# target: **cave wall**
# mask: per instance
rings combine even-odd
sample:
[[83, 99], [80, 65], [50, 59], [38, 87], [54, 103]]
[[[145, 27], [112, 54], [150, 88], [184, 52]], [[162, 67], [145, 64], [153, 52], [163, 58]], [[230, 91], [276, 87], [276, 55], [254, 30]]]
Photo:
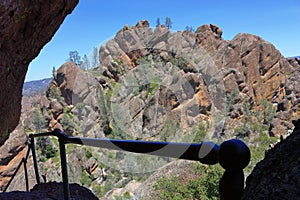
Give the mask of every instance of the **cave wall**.
[[0, 147], [8, 137], [10, 132], [18, 125], [21, 109], [22, 88], [29, 63], [37, 56], [44, 45], [49, 42], [67, 15], [71, 13], [78, 3], [78, 0], [21, 0], [8, 0], [4, 1], [0, 1]]

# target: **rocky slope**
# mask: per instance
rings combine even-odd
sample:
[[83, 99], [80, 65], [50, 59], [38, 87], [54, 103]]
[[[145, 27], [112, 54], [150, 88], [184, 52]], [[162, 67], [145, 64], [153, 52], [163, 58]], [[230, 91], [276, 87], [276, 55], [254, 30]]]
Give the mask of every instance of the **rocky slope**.
[[[38, 128], [44, 130], [63, 129], [65, 133], [76, 136], [99, 138], [107, 137], [121, 139], [198, 142], [203, 140], [213, 140], [219, 143], [223, 140], [234, 137], [244, 137], [253, 149], [266, 143], [269, 135], [278, 137], [287, 135], [294, 127], [290, 120], [299, 118], [299, 59], [286, 60], [274, 46], [257, 36], [242, 33], [229, 41], [222, 39], [222, 30], [214, 25], [204, 25], [198, 28], [194, 34], [188, 31], [171, 32], [168, 28], [161, 26], [151, 30], [147, 21], [141, 21], [132, 27], [126, 26], [117, 33], [115, 37], [100, 48], [100, 66], [92, 70], [82, 71], [72, 62], [64, 63], [54, 74], [54, 78], [47, 90], [45, 96], [35, 98], [35, 107], [24, 102], [23, 109], [27, 110], [20, 120], [28, 133], [38, 129], [36, 124], [32, 120], [36, 114], [47, 126]], [[90, 188], [100, 197], [111, 199], [116, 195], [121, 196], [127, 193], [137, 196], [148, 196], [152, 194], [153, 184], [166, 173], [167, 166], [178, 166], [169, 172], [184, 178], [186, 171], [191, 171], [190, 166], [181, 161], [164, 166], [172, 160], [164, 158], [141, 156], [102, 149], [81, 147], [69, 145], [67, 152], [71, 180]], [[51, 138], [37, 142], [40, 146], [40, 170], [48, 181], [60, 181], [58, 155], [51, 153], [57, 151], [57, 141]], [[4, 171], [0, 174], [3, 186], [6, 183], [18, 161], [11, 158], [17, 157], [21, 159], [26, 136], [22, 131], [14, 136], [21, 138], [19, 143], [12, 145], [8, 142], [1, 147], [9, 153], [3, 155], [0, 161]], [[191, 173], [189, 179], [195, 179], [200, 175]], [[16, 179], [22, 184], [22, 174]], [[159, 168], [157, 172], [145, 181], [146, 178]], [[41, 151], [46, 145], [49, 152]]]
[[65, 18], [74, 8], [77, 4], [79, 0], [68, 0], [40, 1], [36, 0], [32, 1], [1, 1], [0, 4], [0, 84], [0, 114], [0, 145], [2, 145], [9, 136], [9, 133], [13, 131], [18, 124], [21, 111], [22, 88], [29, 63], [37, 56], [43, 46], [50, 40]]

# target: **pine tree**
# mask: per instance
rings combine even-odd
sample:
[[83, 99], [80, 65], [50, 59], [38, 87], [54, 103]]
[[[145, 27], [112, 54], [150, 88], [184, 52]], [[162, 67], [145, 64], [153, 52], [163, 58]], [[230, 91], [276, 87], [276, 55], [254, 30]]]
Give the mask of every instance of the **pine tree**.
[[55, 78], [56, 71], [55, 66], [53, 66], [52, 73], [52, 77]]
[[37, 108], [33, 111], [32, 115], [32, 119], [31, 120], [36, 132], [37, 132], [37, 133], [42, 131], [43, 127], [44, 129], [46, 125], [46, 122], [41, 113], [39, 109]]
[[69, 58], [66, 60], [71, 61], [77, 65], [80, 66], [82, 62], [81, 59], [80, 55], [79, 55], [78, 51], [74, 50], [76, 51], [70, 51], [69, 54]]
[[90, 66], [90, 62], [88, 56], [85, 54], [83, 58], [83, 62], [80, 67], [81, 69], [86, 70], [92, 68]]
[[96, 47], [94, 47], [92, 55], [91, 67], [94, 68], [98, 66], [100, 64], [99, 59], [99, 55], [98, 48]]
[[185, 30], [189, 31], [193, 33], [195, 32], [194, 28], [191, 26], [186, 26]]
[[171, 18], [167, 17], [166, 16], [165, 26], [170, 29], [172, 28], [172, 27], [173, 21], [172, 23]]
[[161, 25], [159, 16], [156, 21], [156, 27], [160, 26]]

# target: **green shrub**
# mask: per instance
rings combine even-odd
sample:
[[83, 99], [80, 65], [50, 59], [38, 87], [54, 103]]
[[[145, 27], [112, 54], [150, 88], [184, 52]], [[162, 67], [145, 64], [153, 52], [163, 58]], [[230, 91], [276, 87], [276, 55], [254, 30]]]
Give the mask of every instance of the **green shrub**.
[[170, 141], [177, 135], [176, 133], [180, 130], [179, 127], [179, 121], [177, 120], [167, 119], [167, 120], [164, 126], [159, 135], [160, 135], [160, 140], [163, 141]]
[[218, 189], [219, 181], [222, 175], [224, 170], [218, 165], [210, 166], [204, 167], [206, 166], [196, 163], [193, 166], [196, 171], [200, 174], [199, 178], [195, 180], [189, 180], [187, 184], [182, 184], [178, 177], [174, 176], [170, 178], [163, 177], [159, 179], [153, 186], [155, 190], [159, 192], [159, 199], [172, 200], [177, 199], [175, 200], [204, 199], [210, 200], [213, 199], [219, 199], [219, 194]]
[[182, 57], [172, 57], [174, 56], [170, 57], [170, 62], [174, 65], [178, 67], [180, 69], [185, 70], [183, 71], [187, 72], [189, 71], [188, 66], [188, 62], [186, 58]]
[[40, 110], [38, 109], [40, 108], [35, 108], [32, 114], [32, 118], [31, 120], [36, 132], [41, 132], [43, 128], [47, 127], [46, 126], [46, 122], [42, 115]]
[[99, 198], [100, 198], [105, 194], [104, 187], [97, 184], [98, 185], [93, 185], [92, 188], [94, 194]]
[[56, 144], [52, 144], [50, 138], [44, 137], [38, 137], [36, 140], [36, 148], [38, 156], [39, 157], [41, 162], [44, 162], [50, 158], [54, 158], [57, 154], [57, 150], [51, 145], [55, 145]]
[[80, 181], [81, 185], [86, 186], [90, 186], [88, 185], [92, 182], [91, 181], [88, 174], [83, 170], [81, 171], [83, 171], [81, 177]]
[[233, 105], [237, 103], [239, 99], [239, 90], [237, 86], [236, 88], [235, 88], [231, 91], [226, 94], [226, 108], [227, 112], [229, 112], [233, 109]]
[[260, 133], [256, 134], [255, 138], [254, 138], [250, 140], [250, 138], [242, 138], [249, 147], [251, 152], [251, 159], [249, 164], [244, 170], [246, 174], [250, 173], [256, 164], [263, 159], [265, 155], [265, 151], [268, 149], [270, 144], [273, 144], [278, 141], [278, 138], [269, 136], [266, 131], [261, 131]]
[[76, 131], [76, 125], [73, 121], [68, 114], [64, 113], [61, 120], [61, 123], [63, 127], [65, 132], [68, 134], [72, 133], [72, 131], [73, 133], [75, 129]]
[[123, 194], [123, 197], [126, 199], [130, 199], [131, 197], [130, 193], [127, 191]]
[[272, 103], [268, 102], [267, 99], [263, 99], [261, 100], [261, 104], [263, 111], [263, 121], [264, 119], [263, 123], [267, 125], [269, 125], [269, 124], [274, 117], [274, 116], [276, 112], [276, 108], [274, 107], [273, 107]]
[[51, 158], [55, 156], [57, 152], [57, 150], [56, 150], [51, 146], [53, 145], [48, 144], [50, 145], [46, 145], [42, 150], [43, 153], [47, 159]]
[[87, 159], [88, 159], [92, 157], [92, 153], [87, 149], [85, 149], [85, 155]]

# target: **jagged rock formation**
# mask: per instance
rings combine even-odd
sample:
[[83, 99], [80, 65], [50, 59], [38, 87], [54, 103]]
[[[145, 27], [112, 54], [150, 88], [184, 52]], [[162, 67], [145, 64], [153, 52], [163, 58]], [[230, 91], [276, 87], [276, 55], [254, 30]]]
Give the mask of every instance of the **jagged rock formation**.
[[[48, 200], [46, 199], [59, 200], [64, 199], [63, 187], [62, 183], [50, 182], [48, 183], [44, 183], [37, 185], [32, 189], [31, 188], [30, 192], [25, 192], [17, 191], [6, 193], [0, 193], [0, 198], [3, 200], [17, 200], [22, 199], [26, 200], [41, 199]], [[90, 190], [75, 183], [76, 184], [70, 184], [70, 189], [71, 199], [76, 200], [96, 200], [98, 199]]]
[[[246, 108], [260, 114], [250, 117], [248, 121], [255, 123], [269, 125], [270, 121], [264, 118], [267, 110], [262, 100], [268, 101], [277, 112], [270, 128], [270, 135], [279, 136], [293, 130], [293, 125], [289, 122], [289, 118], [295, 119], [299, 118], [298, 98], [298, 80], [299, 68], [291, 65], [273, 45], [256, 36], [248, 34], [239, 34], [231, 41], [222, 40], [222, 30], [214, 25], [202, 25], [194, 34], [188, 31], [171, 33], [168, 28], [161, 26], [152, 31], [147, 21], [141, 21], [134, 27], [126, 26], [116, 34], [115, 38], [109, 41], [99, 49], [101, 66], [92, 73], [82, 71], [74, 64], [69, 62], [63, 65], [56, 73], [47, 95], [54, 92], [63, 97], [66, 104], [51, 99], [50, 108], [52, 112], [50, 128], [63, 128], [60, 122], [63, 115], [63, 109], [66, 105], [73, 106], [72, 114], [78, 114], [78, 103], [86, 104], [91, 121], [86, 115], [83, 124], [89, 123], [84, 132], [88, 132], [95, 125], [92, 121], [96, 121], [109, 110], [108, 106], [114, 106], [114, 112], [123, 113], [123, 117], [114, 113], [110, 116], [102, 117], [101, 121], [109, 128], [99, 130], [107, 135], [113, 127], [113, 120], [118, 121], [120, 128], [131, 133], [137, 139], [142, 132], [144, 138], [151, 137], [158, 134], [168, 120], [178, 121], [181, 130], [192, 127], [201, 121], [209, 123], [214, 133], [209, 137], [222, 135], [230, 138], [236, 129], [244, 125], [243, 121], [246, 117], [247, 112]], [[110, 98], [111, 105], [102, 105], [104, 96]], [[43, 110], [48, 109], [48, 104], [44, 104]], [[216, 118], [223, 118], [221, 122], [217, 122]], [[130, 124], [135, 124], [133, 128]]]
[[300, 118], [300, 86], [299, 82], [300, 78], [300, 59], [298, 58], [289, 58], [288, 61], [292, 67], [290, 69], [287, 73], [287, 83], [286, 81], [285, 88], [286, 94], [283, 99], [279, 102], [278, 101], [277, 110], [275, 116], [271, 123], [270, 130], [270, 134], [273, 135], [281, 135], [285, 133], [290, 133], [294, 126], [293, 127], [292, 121]]
[[[174, 65], [173, 58], [178, 59], [177, 63], [181, 71], [179, 77], [185, 80], [194, 87], [193, 95], [195, 100], [198, 101], [198, 114], [203, 114], [207, 116], [212, 120], [213, 106], [219, 113], [226, 113], [228, 108], [225, 108], [224, 104], [228, 100], [226, 95], [237, 92], [234, 102], [229, 107], [229, 113], [222, 117], [230, 116], [221, 130], [217, 129], [221, 135], [231, 135], [234, 129], [242, 124], [237, 122], [244, 118], [245, 111], [244, 106], [247, 102], [252, 110], [263, 110], [261, 103], [264, 99], [272, 103], [273, 107], [280, 106], [288, 91], [290, 96], [295, 96], [295, 91], [288, 88], [290, 83], [287, 80], [287, 76], [293, 71], [292, 67], [288, 62], [273, 45], [265, 41], [260, 37], [249, 34], [239, 34], [230, 41], [223, 40], [221, 36], [223, 31], [215, 25], [204, 25], [198, 28], [194, 34], [187, 31], [182, 32], [170, 33], [168, 29], [162, 26], [158, 27], [154, 30], [150, 29], [148, 21], [141, 21], [134, 27], [126, 26], [118, 32], [114, 39], [110, 41], [100, 49], [100, 57], [101, 63], [100, 70], [103, 75], [111, 80], [124, 84], [124, 73], [135, 70], [139, 64], [139, 60], [148, 56], [157, 57], [166, 63], [167, 69]], [[175, 100], [171, 105], [175, 111], [176, 106], [184, 104], [184, 102], [193, 98], [185, 98], [186, 91], [178, 89], [170, 92], [176, 94], [180, 93], [183, 97], [179, 98], [175, 95]], [[296, 107], [295, 97], [291, 100], [284, 100]], [[268, 123], [265, 119], [251, 119], [260, 123]], [[295, 118], [299, 117], [299, 113], [296, 109], [292, 114]], [[149, 82], [148, 78], [144, 77], [140, 82]], [[133, 97], [131, 105], [137, 105]], [[293, 126], [290, 123], [287, 129], [292, 130]], [[273, 131], [272, 133], [277, 136], [284, 132], [277, 133]], [[156, 62], [154, 58], [150, 58], [149, 62]], [[293, 85], [298, 83], [294, 77]], [[151, 125], [151, 118], [149, 115], [145, 118], [150, 119]], [[178, 62], [182, 61], [181, 66]], [[138, 107], [135, 110], [139, 111]]]
[[[297, 60], [286, 60], [274, 46], [257, 36], [241, 33], [228, 42], [222, 38], [222, 30], [214, 25], [203, 25], [193, 33], [188, 31], [171, 33], [168, 28], [161, 26], [151, 29], [147, 21], [141, 21], [135, 26], [131, 27], [127, 25], [117, 33], [115, 37], [100, 48], [100, 66], [92, 70], [82, 71], [72, 62], [65, 63], [54, 74], [53, 80], [47, 90], [46, 95], [39, 98], [36, 108], [47, 122], [47, 129], [61, 128], [66, 133], [71, 135], [98, 138], [109, 137], [121, 139], [198, 142], [204, 139], [231, 138], [237, 134], [237, 129], [242, 127], [241, 133], [248, 137], [248, 130], [252, 140], [261, 132], [257, 127], [266, 129], [272, 123], [269, 133], [275, 136], [287, 134], [287, 130], [293, 129], [290, 119], [299, 117], [299, 84]], [[148, 158], [144, 156], [134, 156], [123, 153], [113, 153], [104, 149], [89, 150], [79, 147], [68, 151], [68, 159], [70, 163], [70, 175], [74, 182], [86, 183], [89, 179], [92, 189], [97, 185], [108, 188], [111, 183], [106, 177], [113, 178], [114, 187], [128, 186], [108, 192], [104, 197], [110, 197], [128, 192], [132, 194], [136, 191], [137, 196], [148, 196], [142, 188], [147, 186], [149, 191], [160, 173], [142, 183], [137, 180], [128, 182], [127, 172], [149, 173], [171, 161], [164, 158]], [[45, 162], [40, 163], [42, 172], [50, 181], [61, 181], [52, 157]], [[29, 130], [35, 130], [30, 120], [22, 120], [22, 124]], [[268, 116], [267, 111], [277, 110], [273, 122]], [[48, 141], [47, 144], [56, 149], [55, 144]], [[253, 123], [256, 127], [251, 130]], [[185, 176], [183, 171], [180, 176]]]
[[247, 199], [300, 199], [300, 147], [300, 120], [294, 121], [295, 127], [293, 133], [284, 140], [279, 143], [273, 148], [266, 152], [265, 158], [260, 162], [256, 166], [252, 172], [247, 179], [246, 184], [246, 188], [242, 199], [246, 200]]
[[50, 40], [65, 18], [74, 8], [77, 4], [79, 0], [68, 0], [40, 1], [36, 0], [32, 1], [12, 1], [1, 1], [0, 5], [0, 83], [1, 87], [0, 92], [0, 145], [2, 145], [9, 136], [9, 133], [13, 131], [18, 124], [21, 111], [22, 89], [29, 62], [37, 56], [43, 46]]
[[[269, 132], [276, 136], [287, 134], [287, 130], [292, 130], [293, 126], [289, 121], [289, 117], [297, 118], [299, 114], [297, 107], [298, 92], [297, 87], [298, 79], [289, 75], [299, 68], [291, 65], [273, 45], [256, 36], [248, 34], [239, 34], [231, 41], [222, 40], [222, 30], [214, 25], [202, 25], [194, 34], [188, 31], [171, 33], [167, 28], [160, 26], [153, 30], [149, 26], [148, 21], [141, 21], [134, 27], [126, 26], [117, 33], [115, 37], [100, 48], [100, 67], [88, 72], [81, 71], [75, 64], [69, 62], [64, 64], [55, 74], [54, 79], [47, 92], [49, 103], [44, 103], [41, 110], [51, 110], [49, 125], [51, 129], [59, 127], [64, 129], [69, 134], [91, 137], [115, 137], [115, 131], [121, 134], [117, 137], [140, 139], [172, 140], [173, 135], [162, 135], [175, 132], [182, 138], [189, 134], [189, 129], [201, 121], [211, 123], [213, 133], [206, 137], [232, 137], [236, 128], [243, 126], [246, 113], [246, 103], [253, 112], [264, 111], [262, 101], [267, 100], [273, 109], [278, 109]], [[248, 121], [259, 124], [267, 123], [263, 126], [268, 126], [269, 121], [259, 116], [251, 116]], [[69, 115], [78, 128], [73, 124], [71, 132], [62, 119]], [[282, 124], [288, 124], [285, 129], [277, 132], [279, 126], [275, 123], [277, 119], [282, 119]], [[221, 116], [225, 123], [217, 124], [216, 119]], [[64, 99], [56, 100], [53, 95], [53, 91]], [[284, 107], [284, 112], [279, 112], [284, 102], [291, 107]], [[75, 152], [74, 157], [82, 158], [81, 153]], [[280, 118], [283, 113], [289, 113], [288, 117]], [[125, 160], [120, 160], [121, 165], [125, 165]], [[81, 168], [74, 163], [75, 168]], [[65, 108], [70, 109], [66, 114]], [[231, 105], [226, 105], [230, 101]]]

